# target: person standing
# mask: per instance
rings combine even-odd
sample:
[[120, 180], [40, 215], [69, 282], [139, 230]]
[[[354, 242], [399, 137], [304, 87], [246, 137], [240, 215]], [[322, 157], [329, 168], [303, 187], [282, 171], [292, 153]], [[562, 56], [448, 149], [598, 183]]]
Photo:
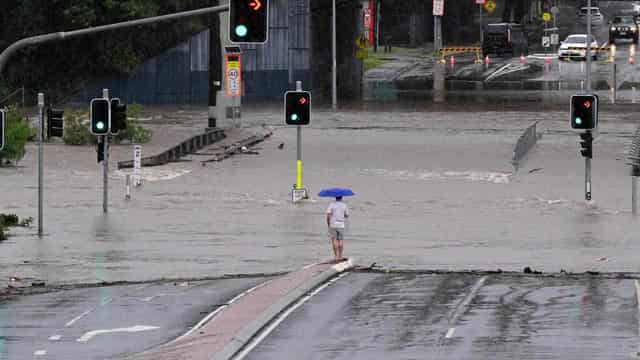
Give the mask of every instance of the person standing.
[[327, 210], [327, 223], [329, 231], [329, 237], [330, 237], [334, 254], [334, 260], [338, 262], [343, 260], [343, 245], [346, 219], [349, 217], [349, 213], [348, 206], [342, 200], [342, 196], [338, 196], [335, 201], [330, 204]]

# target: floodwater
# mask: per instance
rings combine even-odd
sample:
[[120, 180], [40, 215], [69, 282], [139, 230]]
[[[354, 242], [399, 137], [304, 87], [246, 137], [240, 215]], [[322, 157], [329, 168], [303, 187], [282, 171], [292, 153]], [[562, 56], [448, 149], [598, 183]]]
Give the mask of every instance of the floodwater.
[[[638, 271], [636, 252], [640, 249], [638, 221], [630, 212], [631, 179], [624, 157], [637, 123], [634, 113], [602, 114], [601, 132], [594, 145], [593, 178], [593, 203], [584, 202], [584, 162], [579, 153], [578, 135], [568, 131], [565, 112], [338, 112], [319, 111], [314, 114], [314, 125], [303, 130], [304, 184], [314, 196], [323, 187], [343, 186], [353, 188], [357, 195], [347, 200], [352, 212], [344, 252], [360, 264], [374, 263], [391, 268], [416, 269], [487, 269], [520, 270], [527, 265], [541, 271]], [[241, 155], [220, 163], [200, 164], [201, 156], [193, 160], [145, 170], [145, 185], [134, 190], [132, 200], [124, 201], [124, 171], [112, 171], [110, 213], [101, 214], [102, 179], [93, 148], [52, 145], [46, 146], [45, 237], [35, 237], [36, 227], [15, 230], [16, 236], [0, 244], [0, 280], [13, 276], [42, 279], [52, 282], [85, 282], [209, 276], [290, 270], [331, 256], [324, 214], [329, 200], [316, 198], [301, 204], [291, 204], [289, 191], [295, 180], [295, 129], [280, 126], [279, 111], [245, 113], [244, 126], [274, 125], [274, 137], [257, 147], [260, 155]], [[31, 146], [19, 169], [0, 169], [0, 211], [26, 216], [37, 216], [37, 152]], [[523, 129], [537, 119], [541, 140], [517, 172], [511, 165], [512, 150]], [[205, 111], [183, 115], [206, 119]]]

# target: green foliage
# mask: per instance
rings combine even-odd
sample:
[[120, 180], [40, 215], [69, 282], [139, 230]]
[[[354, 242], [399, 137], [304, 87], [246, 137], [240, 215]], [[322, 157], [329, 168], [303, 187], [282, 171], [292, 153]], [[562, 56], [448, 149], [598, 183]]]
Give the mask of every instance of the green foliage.
[[[61, 103], [68, 98], [68, 94], [76, 91], [85, 84], [95, 79], [130, 73], [146, 59], [155, 56], [185, 40], [190, 36], [209, 27], [210, 16], [201, 16], [185, 20], [172, 21], [80, 37], [61, 42], [30, 47], [21, 50], [10, 59], [0, 84], [0, 94], [2, 87], [13, 89], [23, 85], [28, 89], [37, 89], [46, 93], [49, 101]], [[6, 49], [11, 43], [26, 37], [62, 31], [67, 31], [211, 6], [219, 2], [214, 0], [72, 0], [2, 0], [3, 9], [0, 13], [0, 49]]]
[[7, 227], [17, 226], [19, 223], [19, 219], [17, 215], [15, 214], [0, 214], [0, 226]]
[[32, 216], [19, 222], [19, 217], [15, 214], [0, 214], [0, 241], [8, 239], [8, 233], [6, 232], [9, 227], [23, 226], [24, 227], [30, 227], [33, 220]]
[[97, 138], [89, 131], [89, 122], [85, 115], [87, 114], [77, 111], [65, 111], [64, 128], [64, 133], [63, 140], [65, 144], [72, 145], [83, 145], [97, 143]]
[[2, 151], [0, 151], [0, 166], [7, 160], [15, 162], [16, 163], [23, 158], [26, 152], [25, 147], [26, 144], [29, 139], [35, 137], [36, 130], [30, 127], [28, 120], [21, 115], [14, 106], [8, 108], [6, 116], [5, 133], [5, 145]]
[[152, 131], [143, 127], [139, 124], [138, 119], [141, 116], [143, 108], [141, 104], [129, 104], [127, 107], [127, 128], [119, 133], [115, 139], [119, 142], [126, 139], [133, 143], [140, 144], [149, 142], [152, 137]]
[[[97, 137], [92, 134], [89, 129], [89, 120], [86, 113], [75, 111], [67, 111], [65, 113], [65, 127], [63, 140], [65, 144], [72, 145], [84, 145], [97, 143]], [[140, 116], [142, 112], [142, 106], [138, 104], [131, 104], [127, 106], [127, 129], [119, 133], [115, 138], [116, 142], [120, 142], [124, 140], [128, 140], [132, 143], [146, 143], [150, 141], [152, 137], [152, 131], [141, 126], [137, 120]]]

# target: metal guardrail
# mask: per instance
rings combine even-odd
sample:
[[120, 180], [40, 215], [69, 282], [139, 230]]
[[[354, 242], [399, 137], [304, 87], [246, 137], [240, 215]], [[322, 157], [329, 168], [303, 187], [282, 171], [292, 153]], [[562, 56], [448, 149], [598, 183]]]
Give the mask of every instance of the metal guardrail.
[[629, 151], [627, 158], [628, 160], [627, 164], [632, 166], [632, 176], [640, 176], [640, 127], [638, 127], [633, 138]]
[[521, 160], [525, 157], [528, 152], [534, 147], [537, 142], [538, 137], [537, 134], [537, 121], [526, 128], [523, 133], [519, 138], [517, 142], [513, 152], [512, 165], [517, 169]]

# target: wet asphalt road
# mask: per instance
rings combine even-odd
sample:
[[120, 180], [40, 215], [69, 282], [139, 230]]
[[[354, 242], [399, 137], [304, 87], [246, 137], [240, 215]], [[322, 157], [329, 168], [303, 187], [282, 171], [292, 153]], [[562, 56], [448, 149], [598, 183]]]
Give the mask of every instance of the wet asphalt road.
[[0, 360], [42, 359], [113, 359], [140, 352], [174, 339], [186, 332], [208, 314], [240, 293], [267, 280], [263, 278], [250, 278], [171, 283], [157, 283], [80, 289], [20, 297], [0, 304]]
[[562, 359], [629, 359], [638, 351], [638, 305], [634, 280], [581, 278], [581, 279], [491, 276], [351, 273], [319, 293], [293, 312], [247, 356], [252, 360], [275, 359]]

